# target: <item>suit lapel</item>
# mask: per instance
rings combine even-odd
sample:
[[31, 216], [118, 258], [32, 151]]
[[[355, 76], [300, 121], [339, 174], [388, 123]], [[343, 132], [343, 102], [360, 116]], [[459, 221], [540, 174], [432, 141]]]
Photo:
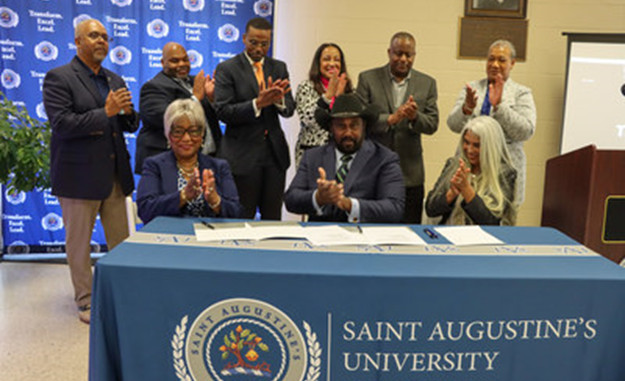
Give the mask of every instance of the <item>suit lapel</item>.
[[163, 188], [165, 194], [173, 193], [177, 191], [178, 183], [177, 185], [178, 170], [176, 166], [176, 159], [174, 153], [170, 150], [169, 154], [164, 158], [163, 163], [162, 169], [163, 179]]
[[390, 75], [390, 70], [389, 65], [385, 65], [385, 66], [381, 68], [378, 72], [378, 79], [381, 84], [383, 90], [387, 101], [387, 110], [392, 113], [394, 110], [394, 106], [392, 89]]
[[344, 183], [344, 191], [347, 196], [350, 192], [352, 187], [359, 176], [366, 171], [366, 167], [374, 152], [374, 147], [370, 140], [365, 139], [361, 147], [358, 151], [356, 157], [354, 158]]
[[[322, 160], [322, 166], [326, 172], [326, 179], [331, 180], [336, 179], [336, 157], [335, 148], [334, 144], [328, 144], [324, 150]], [[316, 168], [315, 169], [317, 172], [315, 177], [318, 177], [318, 172]]]
[[[82, 67], [81, 63], [77, 61], [72, 61], [72, 66], [77, 75], [78, 78], [93, 97], [97, 105], [104, 104], [105, 100], [101, 98], [99, 91], [94, 82], [90, 77], [88, 72], [86, 68]], [[74, 60], [78, 60], [78, 58], [74, 58]], [[100, 70], [104, 70], [103, 68]]]
[[405, 94], [403, 99], [402, 104], [405, 103], [410, 95], [413, 95], [414, 100], [416, 101], [416, 94], [418, 90], [418, 83], [417, 85], [418, 80], [416, 71], [415, 71], [411, 69], [410, 78], [407, 85], [407, 90]]
[[[242, 71], [241, 71], [244, 75], [248, 77], [247, 81], [250, 85], [254, 93], [257, 94], [259, 93], [259, 88], [255, 74], [253, 69], [244, 53], [242, 53], [238, 56], [240, 57], [239, 63], [241, 67]], [[265, 72], [265, 66], [264, 64], [263, 69]], [[265, 64], [267, 60], [265, 58]]]

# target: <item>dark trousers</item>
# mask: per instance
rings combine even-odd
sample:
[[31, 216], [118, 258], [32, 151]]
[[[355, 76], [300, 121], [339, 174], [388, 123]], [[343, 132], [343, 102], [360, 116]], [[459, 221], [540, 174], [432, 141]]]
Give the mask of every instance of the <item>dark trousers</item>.
[[411, 224], [420, 224], [422, 216], [424, 193], [424, 185], [420, 185], [415, 187], [405, 187], [405, 203], [404, 214], [401, 221], [402, 223]]
[[247, 219], [254, 219], [258, 207], [262, 220], [281, 220], [283, 196], [285, 185], [285, 171], [278, 168], [277, 164], [273, 160], [259, 165], [254, 170], [247, 174], [243, 175], [233, 175], [238, 191], [240, 201], [243, 207], [243, 212], [241, 217]]

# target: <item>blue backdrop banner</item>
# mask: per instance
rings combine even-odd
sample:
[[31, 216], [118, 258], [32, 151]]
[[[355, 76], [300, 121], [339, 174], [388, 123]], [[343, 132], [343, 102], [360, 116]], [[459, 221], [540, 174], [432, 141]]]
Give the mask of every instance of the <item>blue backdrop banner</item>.
[[[134, 103], [138, 108], [140, 87], [160, 71], [162, 48], [166, 42], [173, 41], [181, 43], [188, 50], [193, 74], [202, 69], [207, 73], [212, 73], [218, 63], [234, 56], [243, 50], [242, 36], [248, 19], [260, 16], [273, 21], [273, 0], [69, 0], [61, 1], [39, 0], [0, 0], [0, 66], [1, 90], [15, 103], [27, 108], [30, 114], [47, 121], [42, 101], [42, 84], [46, 73], [51, 69], [68, 63], [75, 55], [74, 26], [84, 19], [93, 18], [102, 21], [112, 39], [109, 54], [103, 65], [123, 77], [133, 96]], [[9, 195], [3, 190], [2, 233], [4, 241], [3, 252], [16, 253], [64, 251], [64, 230], [61, 210], [57, 199], [47, 191]], [[92, 249], [97, 252], [104, 249], [105, 241], [101, 225], [98, 219], [92, 239]], [[136, 134], [125, 134], [133, 166]]]

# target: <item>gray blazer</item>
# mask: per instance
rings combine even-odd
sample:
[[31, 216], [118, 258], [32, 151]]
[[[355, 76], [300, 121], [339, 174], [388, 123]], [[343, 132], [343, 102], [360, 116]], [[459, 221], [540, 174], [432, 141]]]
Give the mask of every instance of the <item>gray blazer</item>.
[[[434, 187], [427, 195], [425, 208], [426, 212], [429, 217], [435, 217], [442, 216], [441, 224], [445, 224], [452, 212], [456, 200], [450, 205], [447, 203], [446, 194], [450, 187], [450, 182], [451, 178], [458, 168], [458, 158], [454, 157], [448, 159]], [[461, 206], [470, 219], [466, 224], [491, 225], [499, 225], [504, 219], [504, 224], [514, 224], [516, 217], [515, 210], [511, 202], [507, 202], [503, 214], [504, 218], [495, 216], [486, 206], [482, 198], [476, 194], [475, 198], [469, 203], [462, 201]], [[517, 171], [513, 168], [507, 165], [499, 175], [499, 179], [502, 189], [507, 200], [513, 200]]]
[[419, 107], [417, 120], [413, 123], [405, 120], [390, 129], [386, 120], [395, 110], [393, 97], [390, 68], [388, 64], [381, 67], [362, 72], [359, 77], [356, 93], [362, 98], [365, 103], [374, 105], [379, 109], [380, 113], [378, 121], [369, 131], [368, 136], [380, 142], [396, 152], [399, 156], [402, 171], [406, 187], [414, 187], [424, 184], [424, 169], [422, 153], [421, 134], [431, 135], [437, 131], [439, 120], [437, 104], [437, 91], [436, 82], [432, 77], [412, 69], [408, 83], [408, 88], [403, 103], [412, 95]]

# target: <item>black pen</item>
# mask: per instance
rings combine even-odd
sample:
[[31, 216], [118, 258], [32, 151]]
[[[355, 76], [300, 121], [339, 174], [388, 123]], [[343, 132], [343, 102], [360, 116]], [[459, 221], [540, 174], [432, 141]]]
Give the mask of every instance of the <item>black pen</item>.
[[423, 229], [423, 230], [429, 238], [433, 239], [437, 239], [438, 237], [438, 235], [430, 229], [428, 228]]
[[215, 229], [215, 227], [211, 224], [205, 221], [201, 221], [202, 224], [210, 229]]
[[362, 227], [361, 229], [360, 225], [356, 225], [357, 228], [360, 234], [364, 233], [363, 232]]

